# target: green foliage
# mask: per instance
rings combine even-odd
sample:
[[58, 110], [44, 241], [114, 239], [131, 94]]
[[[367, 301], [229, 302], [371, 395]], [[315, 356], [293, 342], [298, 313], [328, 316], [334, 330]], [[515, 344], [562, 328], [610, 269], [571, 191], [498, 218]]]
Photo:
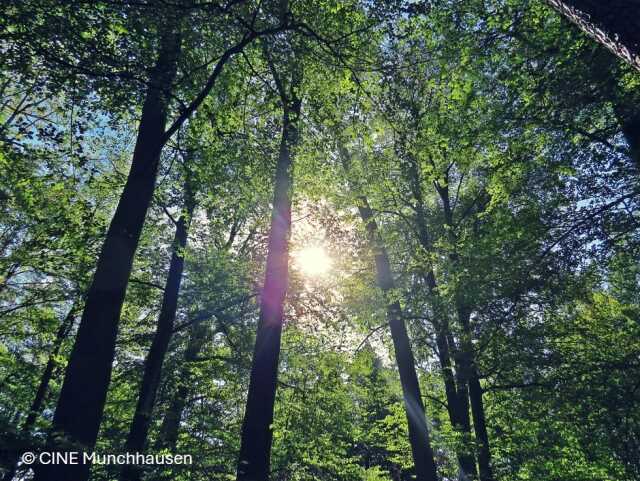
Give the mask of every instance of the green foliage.
[[[460, 454], [477, 458], [481, 442], [472, 417], [468, 433], [451, 421], [439, 335], [445, 334], [455, 388], [466, 388], [471, 370], [479, 376], [495, 481], [629, 481], [640, 478], [640, 333], [638, 189], [640, 76], [540, 2], [517, 0], [418, 2], [299, 1], [295, 2], [7, 1], [0, 23], [0, 385], [0, 444], [15, 448], [40, 447], [49, 428], [77, 327], [58, 335], [68, 312], [80, 312], [104, 237], [126, 179], [146, 86], [162, 34], [170, 22], [182, 31], [182, 51], [168, 115], [175, 121], [201, 90], [220, 55], [249, 31], [275, 29], [288, 3], [289, 30], [266, 34], [231, 59], [202, 103], [164, 147], [154, 198], [137, 251], [122, 313], [111, 383], [96, 451], [122, 452], [161, 304], [177, 221], [190, 195], [195, 199], [178, 308], [146, 450], [193, 454], [194, 465], [147, 468], [144, 480], [234, 480], [270, 232], [274, 172], [281, 140], [283, 100], [272, 71], [294, 73], [282, 81], [303, 100], [293, 172], [293, 228], [271, 461], [272, 481], [407, 481], [415, 478], [405, 410], [386, 318], [387, 305], [399, 300], [410, 336], [440, 478], [456, 479]], [[370, 246], [357, 210], [370, 204], [391, 264], [396, 288], [384, 292], [375, 285], [376, 250]], [[327, 273], [311, 278], [297, 262], [296, 253], [307, 245], [322, 245], [333, 262]], [[48, 361], [54, 368], [34, 425], [24, 426]], [[118, 466], [95, 466], [92, 480], [118, 479]], [[178, 415], [175, 446], [166, 431], [172, 415]], [[14, 462], [5, 455], [3, 469]]]

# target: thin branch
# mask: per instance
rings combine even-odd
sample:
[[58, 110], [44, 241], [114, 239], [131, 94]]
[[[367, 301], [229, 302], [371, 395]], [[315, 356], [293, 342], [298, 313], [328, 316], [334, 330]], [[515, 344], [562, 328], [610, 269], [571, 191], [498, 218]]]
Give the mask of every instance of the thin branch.
[[355, 350], [353, 354], [358, 353], [365, 343], [376, 333], [380, 330], [388, 325], [388, 323], [386, 322], [382, 324], [370, 330], [370, 331], [360, 343]]

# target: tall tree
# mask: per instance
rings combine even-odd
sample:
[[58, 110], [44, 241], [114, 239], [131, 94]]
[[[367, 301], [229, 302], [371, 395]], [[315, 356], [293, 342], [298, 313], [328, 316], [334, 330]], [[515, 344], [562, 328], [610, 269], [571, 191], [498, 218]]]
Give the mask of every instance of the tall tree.
[[[468, 376], [462, 366], [463, 361], [452, 334], [445, 304], [439, 295], [437, 280], [433, 265], [428, 265], [423, 275], [426, 286], [432, 299], [434, 318], [433, 322], [436, 336], [437, 352], [444, 384], [449, 416], [452, 426], [462, 434], [463, 445], [458, 447], [457, 455], [460, 466], [462, 479], [469, 477], [476, 478], [477, 472], [474, 456], [470, 454], [467, 445], [471, 440], [471, 425], [469, 415], [469, 383]], [[430, 256], [434, 249], [433, 241], [430, 232], [422, 185], [424, 176], [415, 157], [402, 146], [405, 140], [395, 147], [397, 155], [402, 158], [401, 167], [415, 202], [414, 209], [415, 213], [414, 218], [416, 236], [425, 256]], [[456, 365], [455, 375], [452, 364], [452, 357]], [[413, 108], [414, 116], [417, 109]]]
[[[184, 21], [184, 8], [167, 9], [168, 17], [160, 21], [161, 29], [157, 60], [150, 73], [129, 175], [105, 239], [91, 286], [86, 297], [86, 302], [53, 421], [52, 441], [61, 441], [89, 451], [95, 445], [110, 379], [119, 319], [135, 253], [146, 215], [153, 195], [162, 147], [200, 105], [212, 89], [227, 62], [263, 32], [256, 29], [256, 15], [250, 15], [249, 31], [242, 21], [241, 39], [222, 53], [203, 86], [180, 113], [170, 126], [166, 128], [181, 49]], [[42, 466], [37, 470], [36, 479], [82, 480], [87, 478], [90, 467], [84, 463], [77, 465], [54, 465]], [[282, 23], [268, 31], [286, 28]]]
[[[150, 349], [145, 360], [144, 371], [140, 386], [136, 408], [125, 445], [127, 452], [143, 452], [146, 443], [157, 391], [160, 384], [163, 364], [173, 332], [184, 265], [184, 255], [187, 244], [189, 226], [191, 222], [196, 204], [193, 180], [189, 172], [189, 166], [185, 166], [184, 195], [184, 204], [181, 214], [176, 223], [172, 254], [156, 329]], [[136, 465], [125, 465], [121, 477], [122, 481], [135, 481], [141, 479], [141, 474]]]
[[273, 414], [277, 384], [278, 365], [284, 310], [284, 304], [288, 283], [289, 255], [289, 240], [291, 225], [292, 172], [295, 150], [300, 138], [300, 128], [302, 73], [301, 61], [288, 39], [279, 54], [285, 58], [284, 69], [272, 59], [273, 54], [265, 47], [264, 51], [280, 97], [282, 110], [281, 141], [275, 175], [273, 204], [264, 285], [261, 296], [260, 311], [244, 420], [242, 427], [241, 444], [237, 475], [237, 481], [266, 481], [269, 477]]
[[[387, 321], [390, 327], [396, 361], [400, 377], [409, 432], [409, 437], [417, 479], [421, 481], [437, 481], [437, 470], [433, 451], [430, 440], [429, 432], [411, 345], [402, 313], [402, 309], [399, 300], [390, 299], [387, 308]], [[378, 229], [374, 214], [365, 196], [357, 195], [357, 207], [364, 225], [368, 241], [374, 254], [378, 286], [386, 296], [394, 296], [395, 284], [389, 258]], [[338, 144], [339, 154], [345, 170], [349, 176], [350, 163], [350, 154], [344, 145]]]
[[[85, 449], [90, 449], [95, 445], [110, 378], [119, 317], [134, 256], [144, 220], [153, 193], [170, 99], [168, 95], [175, 77], [180, 49], [180, 35], [175, 17], [169, 24], [168, 31], [163, 34], [157, 62], [151, 74], [129, 176], [106, 237], [86, 302], [53, 421], [53, 432], [64, 439]], [[54, 479], [67, 480], [79, 480], [88, 478], [90, 465], [84, 463], [75, 465], [42, 465], [37, 470], [35, 479], [42, 481]]]
[[[466, 132], [459, 127], [458, 122], [451, 113], [457, 109], [466, 114], [471, 104], [471, 80], [468, 75], [461, 75], [445, 53], [434, 54], [425, 48], [430, 37], [406, 35], [398, 37], [383, 54], [391, 62], [397, 62], [399, 67], [415, 71], [414, 75], [399, 78], [394, 69], [389, 68], [384, 95], [389, 99], [382, 106], [384, 117], [393, 133], [391, 143], [404, 183], [397, 190], [409, 212], [401, 217], [410, 227], [419, 247], [418, 251], [414, 256], [421, 267], [423, 281], [429, 293], [435, 336], [452, 426], [462, 434], [463, 443], [458, 448], [458, 457], [463, 477], [477, 476], [474, 457], [470, 456], [465, 445], [471, 442], [469, 406], [473, 417], [480, 477], [482, 481], [492, 481], [489, 445], [473, 346], [473, 338], [469, 321], [471, 310], [463, 301], [455, 276], [447, 273], [459, 271], [460, 256], [457, 250], [458, 228], [453, 219], [454, 211], [461, 197], [464, 172], [456, 180], [454, 168], [464, 169], [464, 160], [458, 160], [453, 152], [455, 143], [447, 141], [449, 136], [455, 136], [461, 141]], [[429, 217], [425, 198], [435, 195], [440, 212], [437, 219], [433, 214]], [[437, 245], [441, 248], [446, 245], [446, 253], [441, 253], [449, 266], [436, 270], [433, 259], [437, 256]], [[407, 51], [421, 59], [423, 63], [405, 64], [403, 60]], [[457, 343], [449, 324], [448, 314], [457, 321], [458, 333]], [[454, 180], [458, 181], [458, 189], [453, 199], [449, 187]], [[451, 353], [455, 364], [455, 384], [451, 366]], [[472, 120], [463, 125], [469, 129], [476, 128]], [[477, 204], [482, 205], [483, 192], [477, 197]], [[449, 79], [446, 88], [441, 79], [446, 75]], [[441, 296], [440, 287], [444, 293], [448, 288], [450, 295]], [[424, 82], [423, 77], [429, 78], [431, 82]], [[414, 25], [420, 29], [420, 21]]]
[[[395, 355], [402, 386], [410, 440], [416, 472], [416, 479], [420, 481], [436, 481], [438, 478], [433, 450], [431, 446], [425, 412], [415, 367], [415, 363], [409, 338], [401, 311], [400, 301], [396, 300], [389, 304], [387, 311], [387, 318], [391, 331]], [[365, 199], [360, 198], [358, 208], [370, 242], [375, 252], [376, 269], [378, 284], [382, 291], [388, 294], [395, 288], [389, 260], [385, 248], [381, 244], [376, 223], [371, 209]]]

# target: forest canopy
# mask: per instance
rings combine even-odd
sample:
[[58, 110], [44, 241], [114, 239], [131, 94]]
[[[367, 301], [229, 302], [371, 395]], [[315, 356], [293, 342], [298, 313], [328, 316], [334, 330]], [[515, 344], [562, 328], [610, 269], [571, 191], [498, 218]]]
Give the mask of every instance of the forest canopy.
[[640, 4], [635, 0], [35, 0], [3, 0], [0, 18], [0, 473], [3, 481], [160, 481], [164, 480], [309, 481], [640, 481]]

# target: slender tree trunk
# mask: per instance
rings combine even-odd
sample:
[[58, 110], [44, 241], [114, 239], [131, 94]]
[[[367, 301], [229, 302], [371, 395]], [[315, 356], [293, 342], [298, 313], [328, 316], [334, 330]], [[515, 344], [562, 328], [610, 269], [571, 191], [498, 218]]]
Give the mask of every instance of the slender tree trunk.
[[[456, 297], [456, 307], [459, 323], [462, 329], [462, 334], [456, 358], [459, 375], [458, 393], [460, 402], [465, 404], [465, 408], [468, 412], [469, 400], [471, 401], [471, 408], [474, 425], [474, 431], [476, 436], [480, 481], [493, 481], [493, 476], [491, 468], [491, 457], [484, 408], [482, 400], [482, 392], [475, 360], [475, 354], [472, 342], [472, 334], [469, 321], [471, 312], [464, 306], [464, 301], [459, 297], [459, 291]], [[448, 186], [436, 183], [435, 187], [442, 201], [445, 221], [448, 227], [451, 245], [455, 245], [453, 214], [450, 203]], [[458, 254], [454, 252], [449, 256], [454, 265], [459, 262]], [[462, 393], [463, 385], [466, 392]]]
[[[402, 315], [401, 307], [398, 301], [394, 301], [387, 307], [387, 316], [393, 340], [396, 360], [400, 376], [409, 431], [409, 436], [416, 473], [416, 480], [421, 481], [437, 481], [436, 466], [433, 451], [430, 444], [429, 433], [417, 375], [415, 368], [415, 363], [410, 342]], [[375, 250], [375, 259], [378, 285], [386, 294], [395, 288], [388, 256], [380, 238], [375, 220], [366, 198], [361, 197], [358, 208], [362, 219], [365, 225], [369, 241]]]
[[[110, 380], [120, 313], [122, 307], [135, 253], [147, 211], [152, 198], [163, 141], [170, 92], [176, 72], [181, 38], [174, 31], [163, 35], [158, 60], [151, 74], [150, 82], [143, 107], [130, 173], [105, 239], [91, 286], [88, 292], [75, 343], [70, 358], [53, 422], [53, 432], [49, 439], [52, 447], [64, 450], [91, 451], [95, 444], [103, 412], [108, 387]], [[85, 481], [89, 476], [90, 464], [41, 464], [36, 470], [35, 481]], [[55, 442], [59, 436], [63, 437], [65, 445]]]
[[438, 356], [446, 394], [448, 414], [452, 425], [455, 429], [459, 429], [461, 425], [460, 421], [458, 401], [453, 368], [450, 356], [448, 343], [446, 337], [446, 330], [440, 321], [436, 327], [436, 342], [438, 349]]
[[206, 336], [207, 328], [206, 323], [200, 321], [192, 326], [188, 343], [184, 355], [184, 361], [178, 381], [178, 385], [171, 399], [170, 405], [163, 419], [156, 444], [157, 449], [166, 448], [175, 452], [179, 431], [181, 418], [189, 396], [192, 376], [191, 369], [191, 364], [196, 360], [206, 341]]
[[480, 470], [480, 481], [493, 481], [493, 476], [491, 466], [491, 459], [490, 448], [482, 396], [482, 390], [476, 365], [472, 342], [472, 334], [469, 321], [470, 315], [466, 309], [459, 308], [459, 316], [463, 332], [463, 339], [462, 344], [464, 363], [464, 369], [469, 374], [467, 375], [469, 390], [469, 394], [475, 434], [478, 445], [478, 462]]
[[[461, 383], [457, 389], [451, 362], [451, 351], [455, 351], [455, 344], [451, 345], [449, 338], [452, 338], [447, 317], [440, 310], [436, 279], [434, 271], [431, 267], [426, 274], [425, 281], [428, 289], [433, 299], [434, 311], [436, 317], [434, 321], [440, 366], [445, 388], [449, 418], [453, 428], [463, 435], [462, 445], [456, 452], [461, 472], [461, 480], [477, 479], [477, 470], [475, 460], [471, 450], [466, 449], [471, 440], [471, 430], [467, 392], [465, 383]], [[420, 172], [415, 158], [409, 157], [405, 165], [407, 169], [407, 176], [416, 204], [415, 208], [418, 239], [425, 252], [429, 253], [433, 249], [427, 225], [427, 216], [425, 211]]]
[[444, 383], [449, 419], [454, 429], [462, 434], [462, 446], [456, 452], [461, 472], [460, 478], [464, 480], [471, 479], [477, 479], [477, 470], [474, 457], [469, 446], [471, 442], [471, 427], [469, 415], [469, 406], [466, 385], [463, 383], [456, 387], [456, 382], [451, 362], [451, 355], [449, 351], [449, 343], [447, 339], [448, 323], [442, 320], [441, 326], [436, 326], [436, 341], [438, 348], [438, 356]]
[[[187, 244], [188, 230], [195, 204], [189, 181], [185, 180], [185, 200], [184, 211], [176, 224], [176, 229], [173, 243], [174, 247], [172, 254], [168, 276], [166, 282], [161, 308], [153, 341], [146, 359], [136, 408], [125, 445], [127, 453], [142, 452], [145, 446], [157, 392], [160, 383], [163, 363], [173, 332], [180, 288], [184, 266], [184, 250]], [[119, 478], [123, 481], [138, 481], [141, 477], [141, 473], [138, 467], [134, 465], [125, 465]]]
[[177, 443], [180, 427], [180, 423], [189, 393], [189, 386], [185, 383], [179, 380], [180, 384], [175, 391], [168, 408], [163, 419], [158, 436], [156, 447], [160, 449], [166, 448], [173, 452], [175, 451]]
[[37, 418], [40, 413], [42, 406], [48, 391], [50, 382], [52, 378], [53, 372], [57, 364], [56, 356], [57, 357], [64, 342], [68, 336], [75, 320], [75, 306], [73, 306], [59, 327], [44, 371], [29, 412], [22, 429], [26, 432], [30, 430], [34, 425]]
[[[471, 426], [469, 412], [468, 384], [462, 373], [460, 363], [456, 362], [456, 374], [455, 377], [450, 357], [458, 360], [457, 351], [446, 316], [441, 315], [435, 324], [436, 334], [436, 342], [438, 349], [438, 356], [445, 388], [449, 418], [454, 429], [463, 435], [462, 445], [456, 452], [461, 472], [460, 479], [477, 479], [478, 474], [475, 460], [473, 454], [467, 448], [471, 441]], [[437, 295], [434, 274], [431, 270], [427, 276], [427, 284], [432, 295]]]
[[583, 32], [609, 50], [622, 60], [640, 71], [640, 7], [637, 0], [546, 0], [548, 4], [570, 21], [580, 28]]
[[470, 407], [469, 400], [469, 387], [468, 377], [465, 370], [461, 352], [456, 343], [452, 333], [448, 330], [447, 335], [448, 345], [456, 367], [455, 380], [457, 388], [457, 396], [459, 408], [459, 412], [465, 414], [460, 418], [463, 425], [463, 431], [465, 435], [470, 437], [471, 429], [471, 420], [469, 414]]
[[[434, 455], [430, 442], [430, 437], [423, 404], [410, 341], [402, 315], [400, 303], [396, 301], [390, 303], [387, 308], [387, 316], [392, 336], [397, 366], [399, 371], [409, 432], [409, 437], [416, 474], [416, 480], [421, 481], [434, 481], [438, 479]], [[368, 240], [375, 253], [376, 273], [378, 286], [386, 293], [392, 291], [395, 287], [389, 259], [378, 230], [377, 224], [366, 197], [358, 196], [358, 208], [360, 216], [365, 226]], [[348, 176], [350, 166], [350, 154], [338, 140], [338, 147], [344, 169]], [[357, 192], [358, 188], [350, 182], [352, 189]]]
[[[471, 419], [469, 414], [470, 408], [469, 381], [469, 370], [466, 366], [464, 354], [457, 344], [450, 330], [447, 333], [447, 339], [451, 354], [455, 364], [455, 381], [457, 388], [457, 401], [459, 412], [461, 415], [460, 419], [462, 432], [465, 440], [472, 441], [471, 434]], [[473, 460], [473, 474], [476, 479], [478, 475], [474, 456], [470, 455]]]
[[276, 393], [279, 356], [284, 304], [288, 281], [288, 255], [291, 221], [292, 149], [298, 142], [299, 135], [298, 126], [301, 104], [300, 100], [293, 100], [290, 105], [284, 102], [282, 137], [275, 179], [275, 189], [266, 267], [265, 281], [261, 299], [260, 314], [253, 356], [248, 395], [241, 437], [241, 446], [237, 474], [237, 481], [267, 481], [269, 477], [272, 436], [271, 426]]
[[[35, 423], [41, 411], [44, 401], [49, 390], [49, 386], [57, 363], [56, 359], [64, 342], [67, 338], [73, 326], [75, 318], [76, 307], [74, 305], [69, 311], [60, 325], [58, 329], [44, 370], [42, 375], [28, 414], [20, 431], [26, 436], [28, 436]], [[20, 453], [16, 453], [16, 457], [8, 472], [2, 477], [3, 481], [11, 481], [16, 473]]]

